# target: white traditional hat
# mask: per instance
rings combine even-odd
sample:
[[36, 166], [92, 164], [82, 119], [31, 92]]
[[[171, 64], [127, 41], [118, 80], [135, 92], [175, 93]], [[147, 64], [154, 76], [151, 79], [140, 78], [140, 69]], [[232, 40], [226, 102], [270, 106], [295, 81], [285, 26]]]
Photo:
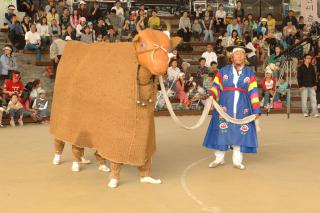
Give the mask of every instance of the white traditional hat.
[[86, 18], [85, 17], [81, 17], [80, 20], [81, 21], [86, 22]]
[[81, 4], [85, 4], [87, 3], [83, 0], [82, 0], [78, 3]]
[[262, 18], [261, 21], [262, 22], [267, 22], [267, 19], [266, 18]]
[[14, 5], [9, 5], [8, 8], [8, 10], [15, 10], [16, 9]]

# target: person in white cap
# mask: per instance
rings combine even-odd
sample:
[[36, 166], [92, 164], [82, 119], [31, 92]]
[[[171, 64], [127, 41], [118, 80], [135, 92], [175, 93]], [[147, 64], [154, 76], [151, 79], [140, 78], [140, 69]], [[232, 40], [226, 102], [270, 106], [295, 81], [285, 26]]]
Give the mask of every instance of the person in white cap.
[[10, 79], [11, 77], [9, 72], [18, 69], [18, 65], [16, 61], [16, 59], [13, 53], [13, 47], [10, 45], [5, 45], [3, 49], [4, 53], [5, 54], [1, 55], [0, 60], [1, 65], [0, 68], [0, 86], [2, 86], [5, 79]]
[[[232, 65], [229, 65], [221, 69], [216, 75], [214, 79], [212, 88], [208, 90], [209, 94], [214, 98], [228, 115], [237, 119], [241, 119], [254, 114], [258, 118], [260, 111], [259, 97], [256, 78], [253, 70], [249, 67], [245, 66], [246, 54], [251, 51], [242, 44], [241, 45], [228, 47], [227, 50], [232, 53]], [[209, 164], [210, 169], [224, 164], [226, 151], [229, 149], [233, 149], [233, 156], [232, 158], [234, 167], [241, 170], [245, 169], [243, 162], [243, 153], [257, 153], [257, 138], [255, 122], [253, 121], [247, 124], [239, 125], [227, 122], [215, 109], [211, 122], [204, 140], [203, 146], [210, 149], [215, 149], [215, 160]]]
[[86, 19], [85, 17], [81, 17], [80, 19], [80, 23], [77, 25], [76, 30], [76, 37], [79, 38], [81, 37], [82, 31], [84, 28], [86, 24]]
[[258, 26], [257, 31], [258, 34], [261, 33], [264, 35], [262, 36], [267, 36], [269, 31], [268, 28], [267, 20], [266, 18], [262, 18], [261, 21], [260, 25]]
[[86, 2], [82, 0], [79, 2], [78, 11], [79, 15], [82, 17], [88, 18], [88, 11], [86, 7]]
[[268, 109], [272, 108], [273, 104], [273, 98], [275, 94], [276, 90], [276, 80], [273, 76], [273, 72], [271, 66], [267, 66], [265, 70], [265, 76], [263, 80], [262, 79], [263, 99], [263, 106]]
[[12, 23], [12, 17], [17, 15], [14, 14], [15, 9], [16, 9], [14, 5], [9, 5], [8, 7], [8, 11], [9, 12], [5, 13], [4, 25], [6, 25], [10, 26]]

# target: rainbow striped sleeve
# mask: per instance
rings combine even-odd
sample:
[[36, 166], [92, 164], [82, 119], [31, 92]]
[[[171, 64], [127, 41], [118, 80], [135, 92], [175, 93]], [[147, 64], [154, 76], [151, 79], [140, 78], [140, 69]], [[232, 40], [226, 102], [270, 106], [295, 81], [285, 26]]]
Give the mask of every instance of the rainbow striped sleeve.
[[213, 81], [213, 84], [212, 88], [208, 90], [208, 93], [217, 101], [219, 101], [220, 94], [223, 88], [222, 85], [222, 78], [220, 72], [218, 72], [215, 77]]
[[257, 83], [256, 78], [253, 74], [250, 79], [250, 83], [248, 88], [248, 92], [249, 98], [251, 102], [252, 110], [253, 114], [260, 114], [261, 112], [260, 107], [260, 103], [259, 99]]

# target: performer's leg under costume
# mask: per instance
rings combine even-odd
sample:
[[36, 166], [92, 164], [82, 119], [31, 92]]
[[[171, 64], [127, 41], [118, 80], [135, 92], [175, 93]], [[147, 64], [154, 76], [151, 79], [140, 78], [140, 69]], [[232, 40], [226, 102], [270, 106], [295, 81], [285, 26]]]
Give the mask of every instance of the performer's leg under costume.
[[[233, 155], [232, 157], [234, 166], [235, 165], [241, 165], [242, 163], [243, 158], [243, 154], [240, 150], [240, 146], [233, 146]], [[219, 163], [223, 163], [224, 161], [225, 153], [227, 152], [223, 151], [217, 150], [215, 152], [215, 158], [216, 156], [215, 162]]]
[[[85, 156], [84, 155], [84, 148], [81, 148], [74, 145], [72, 145], [72, 149], [73, 157], [75, 162], [81, 162], [81, 157]], [[57, 139], [54, 139], [54, 144], [55, 154], [62, 155], [63, 149], [64, 151], [65, 144], [66, 143], [61, 140]]]
[[105, 165], [105, 159], [96, 151], [94, 154], [99, 165]]
[[[110, 162], [110, 167], [111, 171], [110, 175], [110, 179], [115, 179], [119, 180], [120, 179], [120, 175], [121, 167], [124, 165], [120, 163]], [[149, 177], [150, 175], [151, 168], [152, 164], [152, 162], [151, 158], [147, 160], [144, 165], [137, 167], [140, 172], [140, 176], [143, 177]]]

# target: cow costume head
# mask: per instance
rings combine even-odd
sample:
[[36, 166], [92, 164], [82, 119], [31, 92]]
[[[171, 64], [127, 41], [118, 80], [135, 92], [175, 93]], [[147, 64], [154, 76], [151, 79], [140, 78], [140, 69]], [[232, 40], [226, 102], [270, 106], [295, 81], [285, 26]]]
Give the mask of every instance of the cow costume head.
[[147, 69], [154, 75], [162, 75], [166, 73], [168, 66], [168, 52], [176, 47], [180, 42], [182, 38], [176, 37], [169, 38], [167, 34], [161, 31], [157, 30], [147, 29], [142, 31], [138, 28], [138, 33], [133, 40], [135, 43], [135, 47], [137, 54], [139, 64]]

